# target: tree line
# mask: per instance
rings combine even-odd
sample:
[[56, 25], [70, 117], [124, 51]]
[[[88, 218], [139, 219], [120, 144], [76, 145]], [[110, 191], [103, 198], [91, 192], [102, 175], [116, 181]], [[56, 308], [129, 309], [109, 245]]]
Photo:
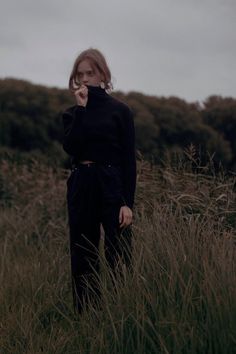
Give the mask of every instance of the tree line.
[[[184, 151], [190, 146], [194, 146], [195, 157], [201, 159], [202, 163], [211, 155], [216, 164], [222, 164], [226, 169], [233, 170], [236, 166], [236, 99], [229, 97], [224, 97], [213, 95], [208, 97], [203, 103], [195, 102], [190, 103], [175, 96], [168, 97], [152, 96], [133, 91], [125, 94], [120, 91], [112, 92], [112, 95], [126, 103], [130, 106], [134, 114], [134, 119], [136, 134], [136, 148], [141, 155], [155, 163], [161, 163], [166, 155], [173, 156]], [[9, 78], [0, 80], [0, 152], [8, 150], [29, 153], [38, 153], [56, 160], [60, 166], [68, 164], [68, 157], [62, 148], [63, 130], [61, 115], [66, 108], [75, 104], [74, 98], [67, 89], [51, 88], [33, 84], [27, 81]]]

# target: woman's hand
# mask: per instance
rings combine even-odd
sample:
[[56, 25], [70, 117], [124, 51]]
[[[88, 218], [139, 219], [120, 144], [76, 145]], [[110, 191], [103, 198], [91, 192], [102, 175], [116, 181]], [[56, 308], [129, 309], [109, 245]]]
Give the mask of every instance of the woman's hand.
[[85, 107], [87, 105], [88, 97], [88, 89], [86, 85], [83, 84], [79, 87], [74, 85], [74, 93], [76, 100], [77, 104]]
[[132, 223], [132, 218], [133, 214], [131, 209], [127, 206], [122, 206], [120, 209], [119, 218], [120, 228], [125, 227], [126, 227]]

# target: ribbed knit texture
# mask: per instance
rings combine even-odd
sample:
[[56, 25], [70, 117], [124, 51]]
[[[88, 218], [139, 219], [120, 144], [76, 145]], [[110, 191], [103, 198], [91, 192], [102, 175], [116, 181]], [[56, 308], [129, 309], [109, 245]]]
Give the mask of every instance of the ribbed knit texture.
[[88, 101], [86, 107], [76, 105], [68, 108], [62, 115], [64, 130], [64, 135], [63, 148], [72, 158], [72, 163], [77, 163], [81, 160], [89, 160], [101, 163], [120, 165], [123, 172], [123, 182], [124, 198], [125, 204], [132, 209], [133, 207], [136, 184], [136, 168], [135, 145], [135, 131], [132, 111], [126, 104], [111, 96], [101, 87], [92, 86], [88, 86]]

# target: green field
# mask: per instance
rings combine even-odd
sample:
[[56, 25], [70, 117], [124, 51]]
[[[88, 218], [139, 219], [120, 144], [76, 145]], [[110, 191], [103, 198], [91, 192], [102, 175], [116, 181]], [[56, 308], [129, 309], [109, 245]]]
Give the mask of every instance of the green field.
[[125, 268], [113, 279], [105, 265], [100, 276], [101, 298], [100, 307], [90, 307], [80, 316], [74, 316], [72, 304], [66, 199], [66, 179], [69, 172], [59, 168], [51, 168], [35, 160], [24, 165], [2, 159], [0, 163], [0, 236], [1, 261], [0, 316], [0, 354], [37, 354], [41, 353], [54, 354], [90, 353], [113, 354], [144, 354], [172, 353], [176, 354], [235, 353], [236, 341], [236, 207], [235, 175], [226, 175], [223, 170], [215, 173], [210, 164], [206, 167], [195, 166], [194, 173], [192, 161], [157, 168], [144, 161], [138, 161], [137, 189], [134, 213], [133, 234], [133, 260], [131, 273]]

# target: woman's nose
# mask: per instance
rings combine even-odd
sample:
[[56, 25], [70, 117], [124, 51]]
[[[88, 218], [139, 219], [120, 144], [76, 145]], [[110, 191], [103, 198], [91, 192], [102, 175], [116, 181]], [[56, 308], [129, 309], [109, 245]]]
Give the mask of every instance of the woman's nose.
[[82, 83], [85, 84], [88, 82], [88, 78], [85, 74], [82, 79]]

